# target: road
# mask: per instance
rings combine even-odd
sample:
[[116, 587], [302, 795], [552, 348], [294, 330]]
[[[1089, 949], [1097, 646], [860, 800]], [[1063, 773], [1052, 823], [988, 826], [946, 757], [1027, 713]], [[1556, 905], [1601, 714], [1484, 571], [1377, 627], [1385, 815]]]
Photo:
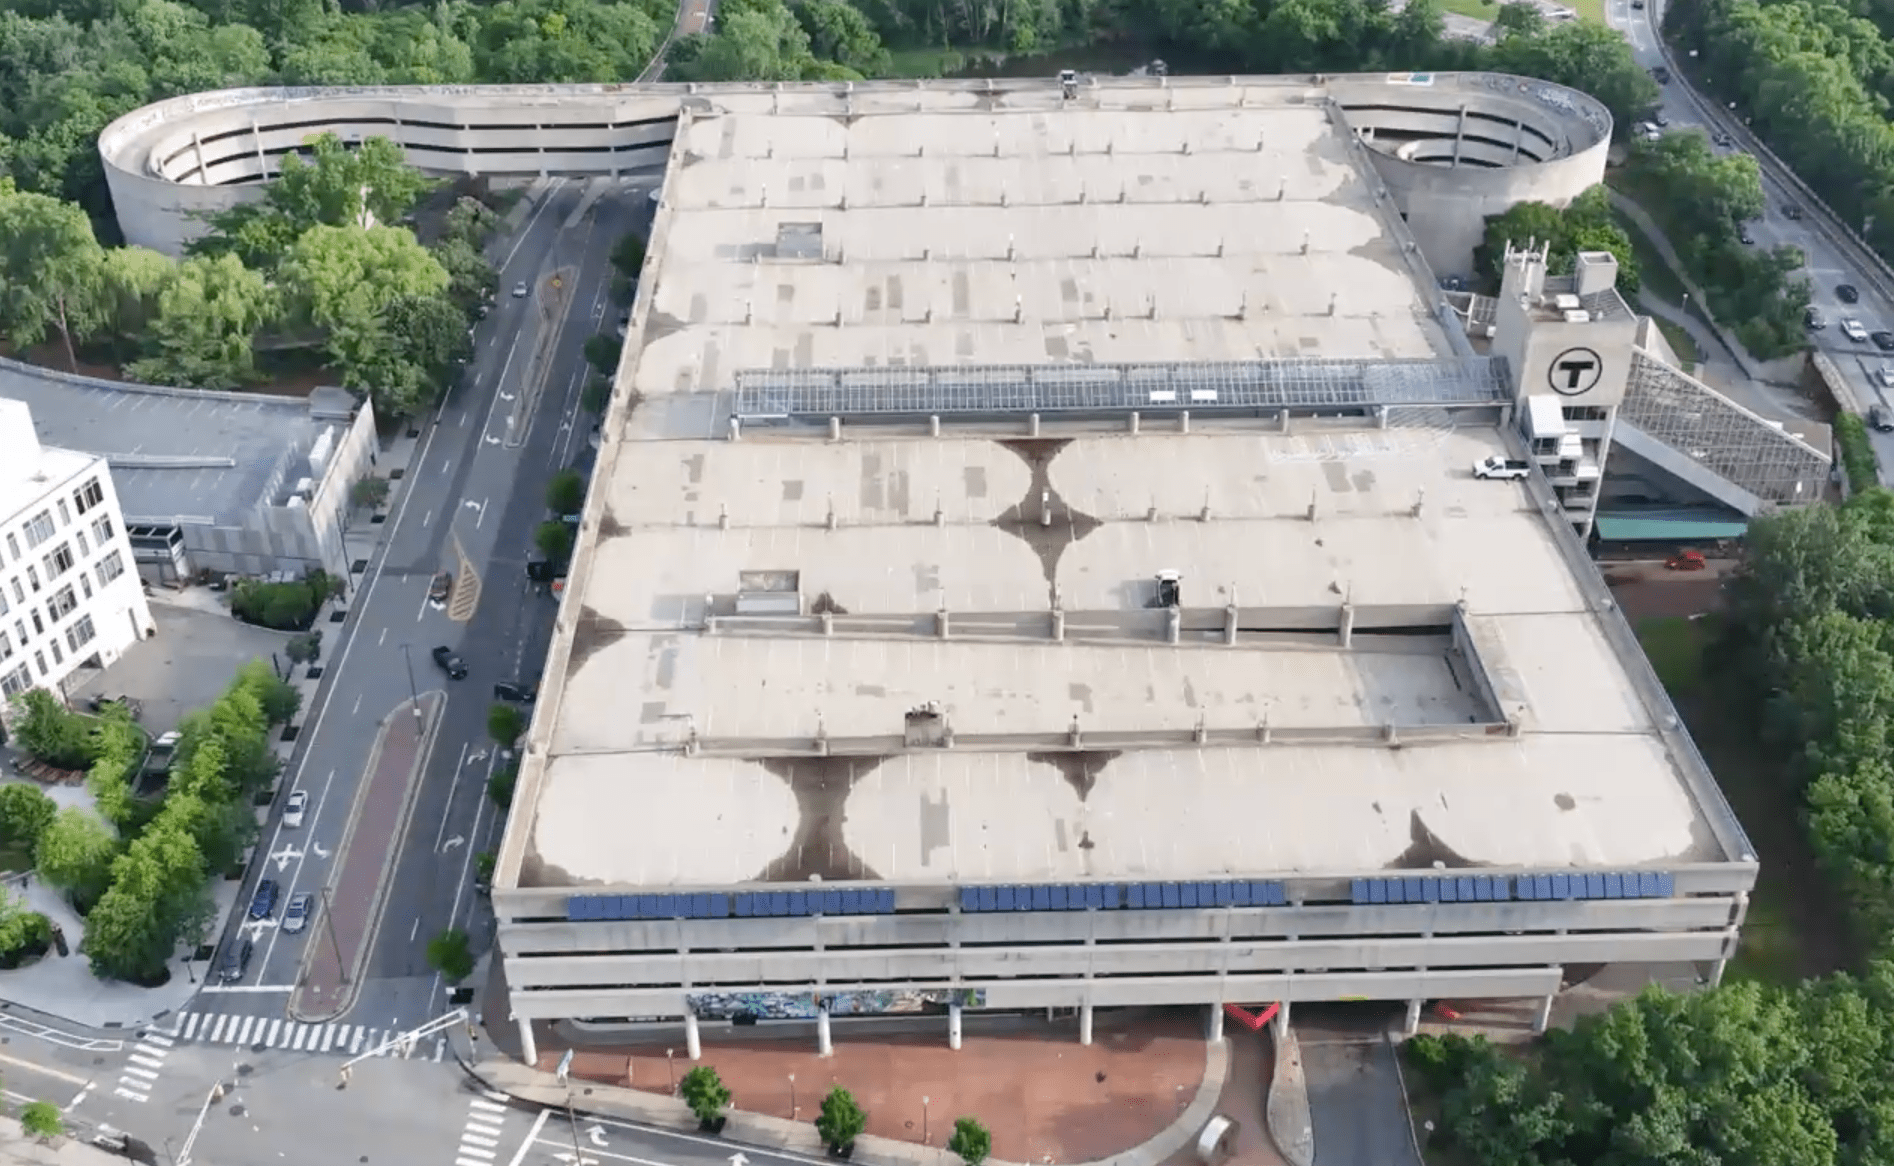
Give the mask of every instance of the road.
[[[1750, 226], [1757, 246], [1794, 245], [1806, 255], [1813, 302], [1831, 322], [1831, 327], [1811, 334], [1812, 342], [1832, 359], [1864, 402], [1886, 401], [1875, 371], [1894, 361], [1894, 354], [1883, 355], [1871, 343], [1853, 343], [1840, 334], [1839, 322], [1854, 317], [1870, 332], [1894, 327], [1894, 300], [1885, 294], [1878, 273], [1864, 271], [1856, 247], [1832, 233], [1824, 212], [1807, 205], [1783, 171], [1762, 155], [1757, 155], [1767, 206], [1764, 217]], [[1699, 127], [1709, 133], [1730, 132], [1740, 145], [1746, 131], [1737, 115], [1695, 92], [1679, 74], [1664, 88], [1663, 110], [1672, 128]], [[1649, 69], [1668, 63], [1659, 42], [1661, 9], [1655, 0], [1645, 8], [1632, 8], [1629, 0], [1607, 0], [1606, 21], [1625, 35], [1639, 64]], [[1882, 466], [1894, 468], [1894, 434], [1872, 434]], [[1860, 303], [1846, 305], [1836, 294], [1837, 286], [1852, 285], [1860, 292]], [[1791, 220], [1783, 210], [1792, 206], [1805, 211], [1802, 220]]]
[[[588, 453], [589, 424], [579, 411], [584, 339], [610, 322], [608, 246], [644, 212], [642, 191], [614, 190], [569, 224], [585, 199], [580, 184], [559, 183], [546, 194], [505, 248], [498, 304], [479, 330], [467, 380], [427, 425], [391, 513], [383, 543], [361, 578], [286, 780], [311, 795], [305, 821], [298, 830], [274, 822], [265, 830], [246, 894], [259, 876], [278, 880], [284, 898], [335, 883], [335, 861], [378, 726], [417, 692], [447, 694], [380, 913], [382, 920], [345, 1016], [306, 1014], [298, 1019], [410, 1028], [444, 1011], [440, 985], [424, 961], [427, 940], [453, 923], [466, 927], [479, 899], [472, 885], [474, 857], [497, 837], [497, 815], [484, 790], [498, 759], [486, 736], [493, 683], [535, 672], [551, 630], [552, 600], [532, 594], [523, 573], [535, 526], [545, 518], [544, 489], [553, 472]], [[284, 934], [277, 921], [234, 920], [224, 943], [240, 932], [254, 940], [256, 955], [242, 982], [206, 987], [192, 1009], [282, 1018], [310, 945], [332, 943], [321, 913], [301, 935]], [[350, 858], [381, 858], [366, 841], [401, 824], [378, 814], [365, 816], [351, 842]], [[440, 569], [454, 572], [457, 599], [479, 595], [469, 614], [459, 601], [437, 608], [428, 602], [429, 582]], [[461, 653], [470, 675], [451, 682], [429, 657], [436, 644]], [[367, 913], [370, 903], [336, 899], [336, 912]], [[521, 281], [530, 289], [523, 299], [508, 294]]]

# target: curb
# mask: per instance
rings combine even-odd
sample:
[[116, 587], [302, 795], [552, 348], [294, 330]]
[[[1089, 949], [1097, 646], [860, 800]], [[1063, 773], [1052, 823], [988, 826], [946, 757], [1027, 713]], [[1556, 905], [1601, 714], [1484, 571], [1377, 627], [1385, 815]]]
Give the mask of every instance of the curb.
[[[812, 1123], [730, 1109], [724, 1134], [717, 1138], [701, 1133], [696, 1118], [679, 1098], [624, 1087], [585, 1082], [577, 1096], [554, 1076], [505, 1057], [462, 1066], [482, 1086], [529, 1105], [563, 1109], [580, 1102], [591, 1112], [740, 1149], [745, 1146], [826, 1163], [827, 1154]], [[1116, 1155], [1070, 1166], [1157, 1166], [1191, 1144], [1217, 1107], [1229, 1071], [1230, 1047], [1227, 1039], [1206, 1043], [1206, 1072], [1191, 1103], [1177, 1119], [1146, 1141]], [[960, 1156], [940, 1146], [927, 1146], [864, 1133], [857, 1138], [852, 1161], [873, 1166], [963, 1166]], [[987, 1166], [1024, 1166], [988, 1157]], [[1307, 1159], [1296, 1166], [1311, 1166]]]
[[1314, 1166], [1315, 1149], [1306, 1078], [1298, 1039], [1293, 1030], [1284, 1025], [1271, 1031], [1276, 1033], [1275, 1065], [1265, 1104], [1265, 1121], [1271, 1139], [1291, 1166]]
[[[444, 716], [444, 695], [432, 691], [422, 699], [432, 708], [427, 715], [427, 729], [407, 778], [407, 787], [394, 828], [396, 844], [384, 863], [367, 921], [363, 944], [345, 975], [340, 1001], [334, 1010], [319, 1014], [303, 1012], [299, 1006], [312, 962], [321, 952], [320, 944], [308, 944], [298, 976], [298, 986], [286, 1009], [291, 1018], [303, 1023], [326, 1023], [344, 1014], [355, 1004], [361, 990], [361, 972], [371, 954], [388, 898], [389, 875], [403, 853], [406, 832], [422, 782], [418, 779], [424, 771]], [[411, 700], [396, 706], [382, 726], [365, 770], [367, 777], [358, 787], [347, 826], [337, 848], [329, 882], [339, 877], [361, 820], [365, 797], [380, 760], [388, 728], [415, 703]]]

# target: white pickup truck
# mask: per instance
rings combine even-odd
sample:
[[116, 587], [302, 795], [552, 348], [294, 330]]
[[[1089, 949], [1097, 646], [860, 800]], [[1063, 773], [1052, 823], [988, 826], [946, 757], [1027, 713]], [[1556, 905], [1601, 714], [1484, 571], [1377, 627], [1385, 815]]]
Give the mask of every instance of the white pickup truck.
[[1473, 475], [1479, 479], [1497, 480], [1522, 479], [1527, 477], [1530, 471], [1530, 463], [1522, 460], [1513, 460], [1492, 456], [1473, 463]]

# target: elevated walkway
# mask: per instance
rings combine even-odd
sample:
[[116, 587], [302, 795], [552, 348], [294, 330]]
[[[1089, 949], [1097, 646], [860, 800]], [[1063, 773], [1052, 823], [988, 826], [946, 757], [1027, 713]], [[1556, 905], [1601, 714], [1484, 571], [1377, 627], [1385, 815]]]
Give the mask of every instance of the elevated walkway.
[[1769, 421], [1641, 349], [1634, 350], [1632, 370], [1613, 439], [1662, 469], [1750, 517], [1778, 507], [1810, 503], [1821, 498], [1830, 473], [1831, 456], [1776, 422]]

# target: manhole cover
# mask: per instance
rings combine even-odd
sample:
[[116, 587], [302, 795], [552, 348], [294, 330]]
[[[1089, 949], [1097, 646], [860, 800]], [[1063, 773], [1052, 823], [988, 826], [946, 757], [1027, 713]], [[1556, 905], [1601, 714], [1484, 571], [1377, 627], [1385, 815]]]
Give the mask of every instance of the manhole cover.
[[241, 1077], [250, 1075], [253, 1071], [253, 1067], [246, 1063], [237, 1065], [236, 1070], [237, 1075]]
[[316, 680], [321, 678], [324, 670], [322, 666], [312, 666], [306, 670], [306, 679]]
[[387, 515], [383, 514], [376, 514], [371, 517], [371, 524], [381, 524], [385, 523]]
[[405, 472], [405, 467], [399, 467], [391, 469], [388, 476], [391, 481], [403, 479]]
[[337, 609], [332, 611], [329, 618], [329, 622], [339, 624], [345, 621], [347, 614], [346, 610], [342, 609]]
[[368, 564], [368, 559], [355, 559], [351, 564], [350, 572], [358, 574], [364, 572]]
[[281, 735], [281, 740], [285, 742], [291, 742], [296, 740], [299, 733], [300, 726], [291, 725], [284, 728]]
[[234, 1117], [242, 1117], [246, 1115], [246, 1107], [240, 1103], [229, 1107], [229, 1114]]

